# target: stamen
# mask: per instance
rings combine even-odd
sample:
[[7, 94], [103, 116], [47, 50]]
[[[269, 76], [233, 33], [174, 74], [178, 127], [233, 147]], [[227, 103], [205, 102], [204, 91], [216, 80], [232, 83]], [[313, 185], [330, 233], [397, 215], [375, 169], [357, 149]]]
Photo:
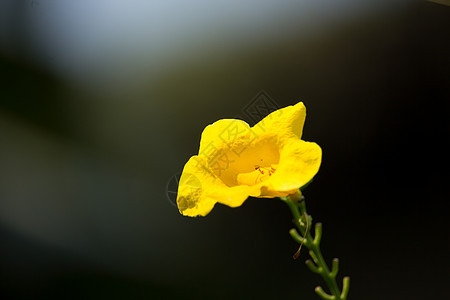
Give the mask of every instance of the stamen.
[[259, 165], [255, 165], [255, 170], [256, 170], [260, 171], [255, 180], [255, 185], [258, 181], [261, 182], [263, 181], [263, 177], [260, 176], [266, 174], [265, 171], [267, 171], [268, 175], [271, 176], [276, 170], [275, 168], [271, 167], [260, 167]]

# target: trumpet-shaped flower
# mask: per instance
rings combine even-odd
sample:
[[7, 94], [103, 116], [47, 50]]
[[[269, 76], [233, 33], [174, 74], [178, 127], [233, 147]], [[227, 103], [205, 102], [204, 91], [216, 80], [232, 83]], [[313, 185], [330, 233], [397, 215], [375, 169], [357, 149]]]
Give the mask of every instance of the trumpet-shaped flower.
[[250, 127], [246, 122], [234, 119], [222, 119], [206, 127], [202, 133], [198, 155], [192, 156], [184, 167], [178, 187], [177, 204], [181, 213], [186, 216], [206, 216], [217, 202], [232, 207], [240, 207], [248, 197], [282, 197], [293, 193], [310, 181], [319, 170], [322, 154], [321, 149], [316, 143], [308, 142], [301, 140], [306, 111], [305, 104], [301, 103], [274, 111], [254, 126]]

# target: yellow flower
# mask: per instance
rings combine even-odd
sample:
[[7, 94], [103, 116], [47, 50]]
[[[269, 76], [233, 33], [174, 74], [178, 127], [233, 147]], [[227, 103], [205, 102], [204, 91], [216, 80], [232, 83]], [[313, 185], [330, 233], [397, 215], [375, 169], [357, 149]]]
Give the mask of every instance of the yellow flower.
[[240, 207], [248, 197], [266, 197], [270, 198], [286, 196], [293, 193], [312, 179], [319, 170], [322, 154], [321, 149], [316, 143], [308, 142], [301, 140], [306, 111], [305, 105], [301, 102], [293, 106], [289, 106], [275, 111], [251, 128], [246, 122], [234, 119], [222, 119], [206, 127], [202, 134], [200, 143], [199, 154], [191, 157], [184, 167], [178, 187], [177, 204], [181, 213], [186, 216], [206, 216], [217, 202], [232, 207]]

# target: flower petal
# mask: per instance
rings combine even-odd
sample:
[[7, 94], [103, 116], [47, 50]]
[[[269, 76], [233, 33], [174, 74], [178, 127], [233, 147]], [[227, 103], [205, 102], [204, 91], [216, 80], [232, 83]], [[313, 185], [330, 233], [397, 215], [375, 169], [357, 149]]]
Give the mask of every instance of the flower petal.
[[282, 139], [286, 138], [290, 138], [294, 137], [301, 138], [304, 124], [306, 116], [306, 109], [302, 101], [295, 105], [286, 107], [275, 111], [270, 114], [263, 119], [254, 126], [252, 128], [257, 135], [270, 132], [278, 135]]
[[280, 153], [280, 161], [277, 170], [270, 180], [273, 189], [280, 192], [296, 190], [310, 181], [317, 173], [320, 167], [322, 155], [322, 151], [319, 145], [315, 143], [296, 139], [292, 139], [287, 141]]
[[240, 206], [247, 198], [251, 191], [251, 187], [246, 186], [228, 187], [212, 173], [208, 166], [206, 157], [193, 156], [186, 164], [183, 170], [178, 188], [177, 203], [180, 213], [186, 216], [194, 217], [199, 215], [204, 216], [208, 214], [217, 202], [233, 207]]
[[251, 130], [250, 126], [244, 121], [236, 119], [221, 119], [207, 126], [202, 132], [199, 151], [199, 156], [209, 156], [216, 150], [224, 147], [231, 148], [237, 142], [246, 142], [250, 139], [256, 136]]

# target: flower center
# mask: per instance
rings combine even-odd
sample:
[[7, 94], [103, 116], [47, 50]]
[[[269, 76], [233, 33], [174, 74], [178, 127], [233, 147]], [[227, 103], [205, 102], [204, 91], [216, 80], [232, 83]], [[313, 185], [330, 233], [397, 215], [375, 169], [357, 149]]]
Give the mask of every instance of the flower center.
[[272, 165], [268, 167], [262, 167], [258, 165], [255, 165], [255, 170], [250, 172], [245, 173], [241, 173], [237, 175], [237, 183], [240, 185], [247, 185], [249, 186], [257, 184], [264, 181], [268, 179], [275, 173], [277, 165]]
[[267, 136], [250, 143], [235, 143], [226, 148], [220, 149], [208, 157], [208, 165], [212, 172], [226, 185], [230, 187], [241, 185], [254, 185], [266, 180], [276, 171], [280, 157], [279, 150], [279, 146], [273, 136]]

